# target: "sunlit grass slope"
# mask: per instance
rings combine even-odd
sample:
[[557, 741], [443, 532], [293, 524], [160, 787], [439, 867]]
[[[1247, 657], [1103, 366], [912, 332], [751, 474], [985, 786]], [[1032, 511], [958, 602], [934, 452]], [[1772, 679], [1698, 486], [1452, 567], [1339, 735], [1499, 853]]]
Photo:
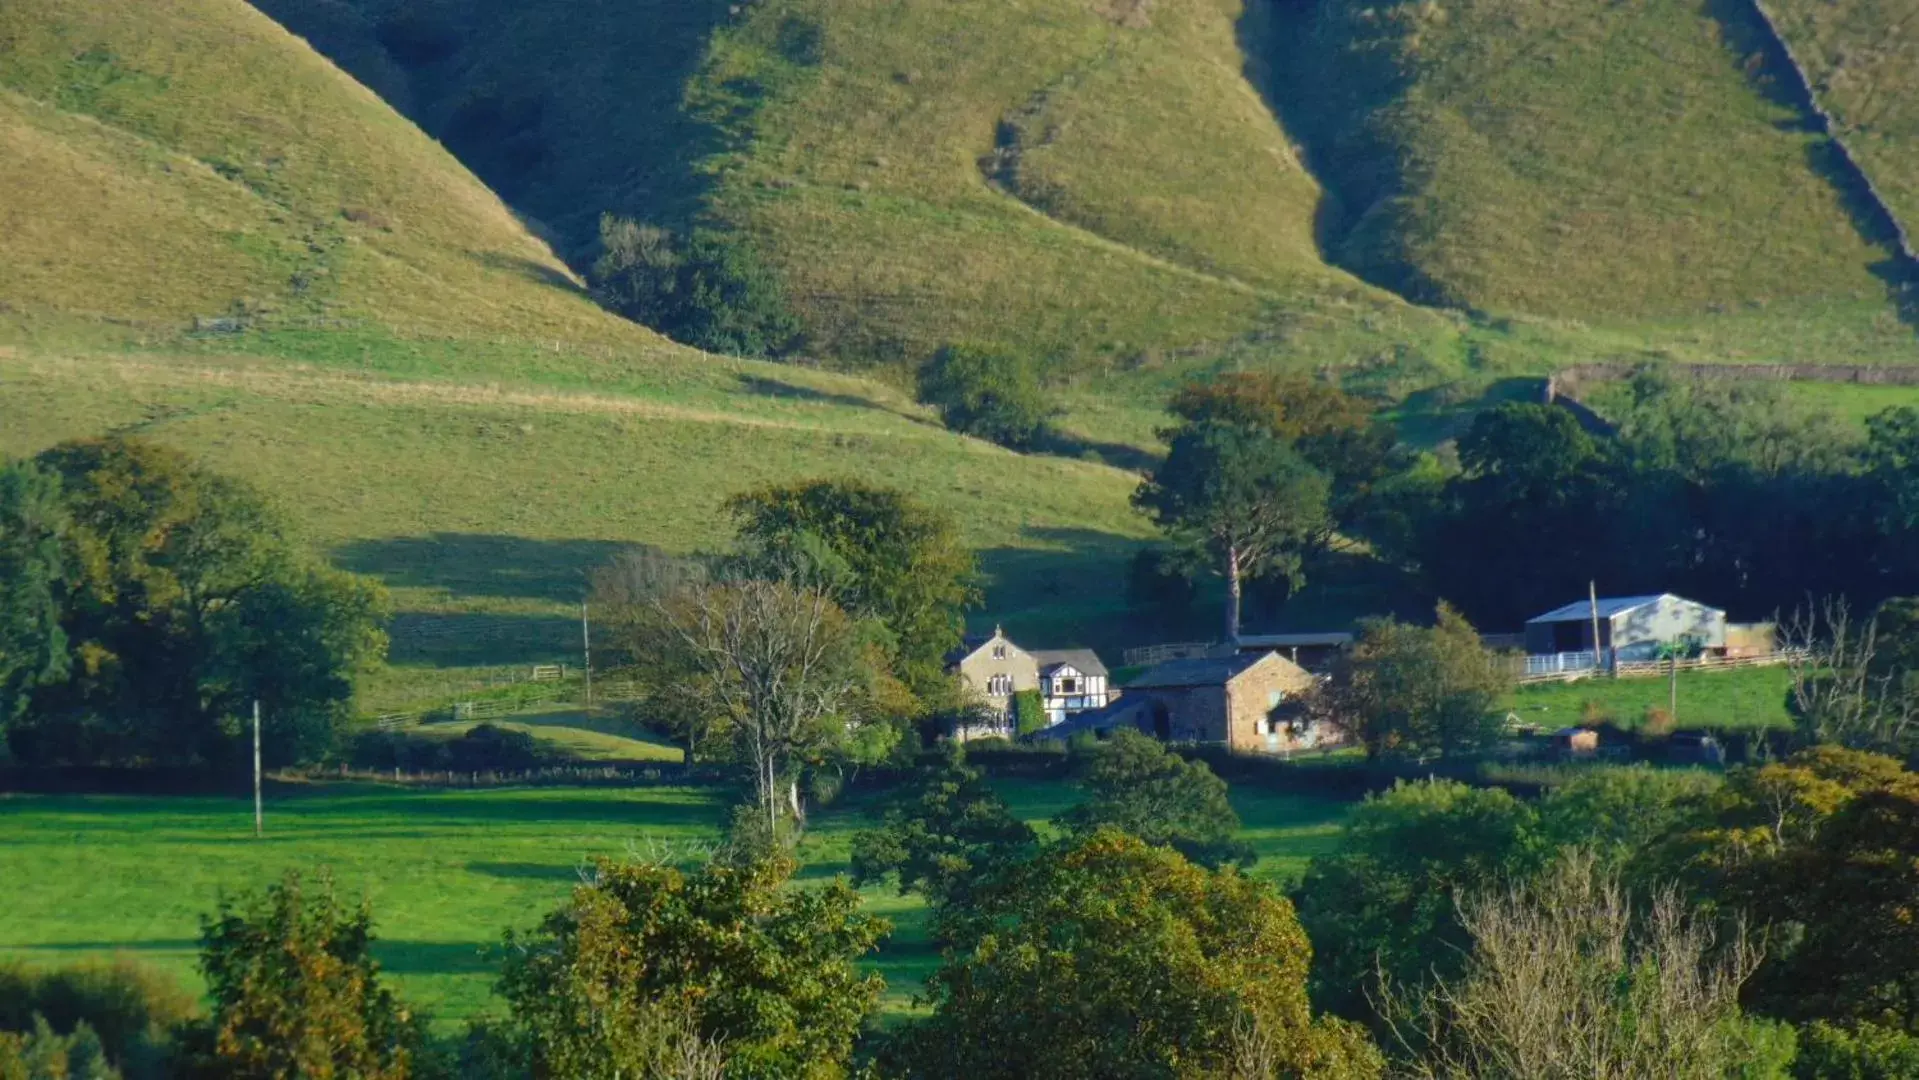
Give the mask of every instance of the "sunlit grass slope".
[[1919, 227], [1919, 7], [1893, 0], [1767, 0], [1780, 28], [1815, 82], [1814, 92], [1842, 126], [1841, 135], [1909, 231]]
[[[858, 379], [706, 358], [653, 365], [643, 376], [608, 374], [587, 390], [468, 368], [459, 381], [437, 372], [427, 355], [401, 377], [211, 353], [71, 356], [0, 350], [0, 454], [27, 454], [62, 439], [111, 431], [137, 433], [187, 450], [213, 467], [251, 481], [278, 499], [315, 546], [338, 564], [387, 581], [397, 596], [394, 662], [421, 670], [569, 660], [577, 654], [579, 604], [589, 572], [625, 546], [643, 544], [674, 553], [714, 550], [730, 538], [720, 504], [733, 493], [770, 482], [850, 475], [900, 488], [955, 514], [989, 575], [987, 619], [996, 618], [1040, 641], [1124, 643], [1125, 563], [1150, 528], [1127, 504], [1137, 478], [1107, 465], [1052, 457], [1024, 457], [941, 430], [904, 399]], [[268, 341], [292, 352], [297, 341]]]
[[658, 337], [605, 315], [584, 298], [563, 264], [455, 159], [385, 103], [242, 0], [8, 0], [0, 13], [0, 323], [42, 337], [77, 324], [103, 323], [149, 337], [175, 333], [196, 317], [375, 326], [405, 334], [563, 338], [652, 349]]
[[1843, 327], [1888, 349], [1911, 341], [1874, 269], [1889, 252], [1850, 211], [1824, 139], [1810, 128], [1804, 102], [1745, 4], [1660, 0], [1423, 0], [1383, 4], [1326, 0], [1281, 39], [1281, 76], [1293, 106], [1286, 115], [1312, 147], [1311, 161], [1343, 201], [1327, 240], [1334, 259], [1370, 278], [1424, 301], [1580, 319], [1600, 327], [1635, 322], [1656, 345], [1664, 325], [1746, 312], [1784, 324]]

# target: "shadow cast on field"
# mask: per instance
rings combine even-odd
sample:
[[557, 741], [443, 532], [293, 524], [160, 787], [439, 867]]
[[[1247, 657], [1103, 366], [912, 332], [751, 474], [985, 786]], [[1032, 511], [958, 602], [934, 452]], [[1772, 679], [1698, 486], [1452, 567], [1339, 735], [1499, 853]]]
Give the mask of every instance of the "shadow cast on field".
[[344, 569], [378, 578], [388, 586], [441, 590], [456, 597], [534, 599], [577, 603], [586, 593], [591, 572], [609, 562], [615, 554], [640, 545], [616, 541], [583, 539], [538, 539], [500, 534], [437, 532], [427, 535], [354, 540], [334, 548], [333, 559]]
[[434, 942], [386, 939], [377, 939], [373, 945], [373, 953], [385, 973], [409, 975], [453, 975], [490, 973], [498, 970], [500, 946], [492, 942]]
[[611, 828], [629, 829], [639, 827], [667, 829], [718, 830], [724, 825], [726, 807], [718, 797], [704, 803], [673, 800], [617, 800], [601, 797], [525, 798], [432, 798], [425, 794], [401, 793], [388, 797], [355, 798], [331, 810], [308, 810], [308, 821], [336, 816], [350, 823], [384, 819], [396, 822], [431, 821], [436, 827], [418, 830], [421, 837], [440, 835], [437, 825], [448, 821], [503, 822], [524, 826], [554, 823], [595, 823]]
[[560, 865], [524, 862], [471, 862], [466, 865], [467, 872], [505, 880], [522, 880], [578, 883], [582, 880], [583, 864]]

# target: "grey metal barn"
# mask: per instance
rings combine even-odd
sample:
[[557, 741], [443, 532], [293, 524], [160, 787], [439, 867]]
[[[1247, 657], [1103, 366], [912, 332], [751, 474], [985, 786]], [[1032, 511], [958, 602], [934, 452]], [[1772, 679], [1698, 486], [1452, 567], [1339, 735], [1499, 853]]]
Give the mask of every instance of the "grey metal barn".
[[[1727, 620], [1725, 611], [1670, 594], [1601, 598], [1597, 602], [1599, 640], [1596, 645], [1611, 659], [1626, 662], [1655, 659], [1661, 647], [1673, 643], [1691, 643], [1708, 652], [1723, 652], [1727, 643]], [[1593, 606], [1590, 600], [1580, 600], [1528, 620], [1524, 629], [1528, 654], [1536, 655], [1595, 652], [1593, 637]]]

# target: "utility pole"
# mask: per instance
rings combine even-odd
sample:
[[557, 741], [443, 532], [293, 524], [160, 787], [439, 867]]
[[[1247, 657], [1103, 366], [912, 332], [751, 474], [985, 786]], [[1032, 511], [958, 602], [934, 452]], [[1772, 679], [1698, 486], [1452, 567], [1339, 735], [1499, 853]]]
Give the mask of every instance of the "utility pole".
[[1595, 668], [1601, 670], [1605, 667], [1600, 635], [1600, 624], [1597, 601], [1596, 581], [1589, 581], [1589, 608], [1591, 620], [1593, 650], [1595, 655]]
[[256, 838], [263, 837], [263, 814], [261, 764], [261, 719], [259, 702], [256, 698], [253, 703], [252, 717], [253, 721], [253, 786]]
[[590, 629], [587, 603], [584, 599], [581, 605], [584, 693], [584, 704], [590, 708], [592, 704]]
[[1676, 645], [1669, 650], [1670, 675], [1669, 690], [1669, 706], [1668, 715], [1676, 726], [1677, 720], [1677, 672], [1678, 650]]

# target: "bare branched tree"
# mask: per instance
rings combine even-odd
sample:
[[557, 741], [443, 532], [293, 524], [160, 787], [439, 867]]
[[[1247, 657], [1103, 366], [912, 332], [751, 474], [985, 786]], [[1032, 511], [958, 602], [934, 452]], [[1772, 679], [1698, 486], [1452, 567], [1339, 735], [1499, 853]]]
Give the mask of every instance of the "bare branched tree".
[[1911, 695], [1903, 692], [1901, 673], [1882, 666], [1880, 629], [1876, 619], [1856, 620], [1844, 598], [1829, 598], [1818, 605], [1800, 609], [1782, 625], [1791, 677], [1791, 705], [1802, 735], [1809, 742], [1834, 743], [1860, 749], [1896, 750], [1908, 747], [1919, 733], [1919, 717]]
[[753, 770], [756, 799], [776, 834], [782, 814], [802, 815], [797, 790], [797, 767], [843, 738], [849, 726], [859, 721], [871, 679], [854, 624], [824, 591], [788, 580], [741, 579], [688, 584], [652, 602], [652, 617], [642, 624], [657, 692], [684, 713], [714, 716], [728, 728], [739, 759]]
[[1460, 901], [1460, 917], [1473, 942], [1464, 976], [1415, 991], [1385, 989], [1380, 1008], [1407, 1059], [1400, 1075], [1433, 1080], [1719, 1080], [1750, 1051], [1737, 1004], [1738, 990], [1756, 968], [1761, 956], [1739, 927], [1722, 943], [1706, 920], [1689, 916], [1675, 891], [1660, 891], [1643, 911], [1637, 911], [1618, 881], [1599, 872], [1591, 855], [1573, 852], [1537, 883], [1474, 896]]

